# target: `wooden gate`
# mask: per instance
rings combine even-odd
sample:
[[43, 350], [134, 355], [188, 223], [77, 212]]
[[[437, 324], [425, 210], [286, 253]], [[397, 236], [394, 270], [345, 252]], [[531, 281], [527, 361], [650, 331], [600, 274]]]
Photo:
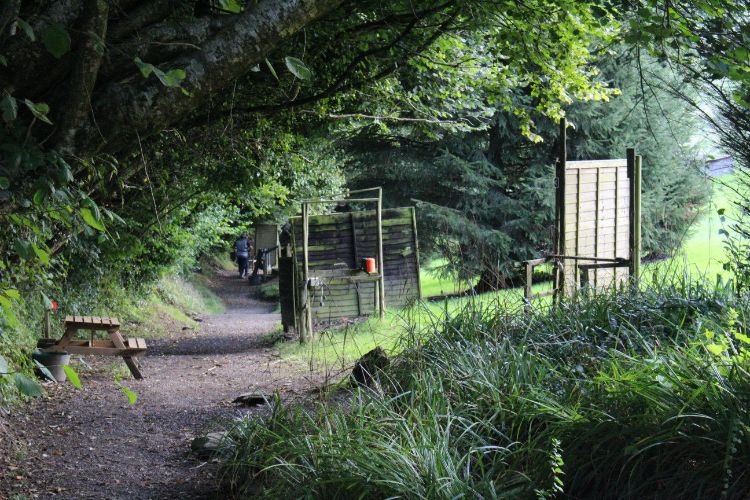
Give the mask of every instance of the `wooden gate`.
[[640, 225], [641, 159], [632, 148], [627, 150], [626, 159], [591, 160], [587, 161], [567, 161], [566, 129], [567, 124], [564, 118], [560, 125], [560, 153], [556, 169], [556, 201], [555, 290], [571, 296], [581, 286], [592, 285], [599, 288], [614, 286], [628, 280], [630, 276], [638, 277], [640, 264]]
[[632, 245], [633, 219], [631, 211], [635, 180], [634, 169], [627, 159], [562, 162], [557, 178], [564, 198], [558, 210], [562, 233], [556, 254], [572, 258], [560, 258], [562, 269], [562, 286], [566, 295], [570, 295], [582, 284], [587, 283], [596, 287], [608, 287], [628, 279]]
[[[536, 296], [562, 293], [570, 296], [582, 287], [590, 286], [604, 288], [618, 285], [638, 276], [640, 268], [640, 223], [641, 157], [636, 155], [634, 149], [627, 149], [626, 159], [613, 159], [574, 161], [566, 161], [566, 121], [562, 119], [560, 134], [560, 154], [557, 162], [555, 180], [555, 237], [553, 254], [546, 257], [525, 262], [527, 282], [525, 292], [527, 301]], [[534, 266], [552, 261], [555, 267], [553, 289], [542, 294], [532, 295], [531, 286]]]

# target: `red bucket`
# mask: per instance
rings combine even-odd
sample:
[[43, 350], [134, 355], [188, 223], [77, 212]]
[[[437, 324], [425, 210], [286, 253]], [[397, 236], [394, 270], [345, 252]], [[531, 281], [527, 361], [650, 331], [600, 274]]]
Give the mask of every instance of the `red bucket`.
[[365, 272], [369, 274], [372, 274], [377, 272], [376, 263], [375, 258], [363, 258], [362, 261], [362, 267]]

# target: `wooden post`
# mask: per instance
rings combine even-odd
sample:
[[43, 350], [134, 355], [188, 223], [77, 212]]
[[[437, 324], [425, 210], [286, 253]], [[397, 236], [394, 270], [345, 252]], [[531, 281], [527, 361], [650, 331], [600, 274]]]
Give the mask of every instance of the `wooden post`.
[[[556, 166], [555, 187], [555, 232], [554, 253], [561, 256], [565, 256], [565, 179], [567, 155], [566, 144], [567, 122], [565, 118], [560, 119], [559, 134], [559, 154]], [[553, 275], [553, 300], [557, 300], [559, 292], [565, 290], [564, 273], [564, 267], [559, 265], [558, 260], [555, 260], [555, 267]]]
[[377, 230], [378, 258], [378, 263], [380, 276], [379, 285], [379, 313], [381, 318], [383, 318], [385, 314], [385, 288], [384, 284], [385, 274], [385, 265], [383, 253], [383, 242], [382, 219], [382, 188], [377, 189], [378, 196], [376, 213], [377, 219]]
[[[615, 196], [614, 203], [615, 207], [614, 234], [614, 252], [613, 257], [618, 258], [618, 242], [619, 220], [618, 216], [619, 202], [620, 167], [615, 167]], [[619, 268], [614, 268], [612, 279], [616, 289], [619, 284], [619, 274], [621, 274]]]
[[417, 231], [416, 211], [415, 207], [411, 207], [412, 216], [413, 232], [414, 249], [415, 253], [416, 267], [416, 272], [418, 292], [418, 296], [420, 300], [424, 298], [423, 297], [421, 287], [420, 265], [419, 256], [419, 249]]
[[632, 185], [633, 201], [632, 219], [633, 229], [633, 236], [632, 259], [631, 265], [633, 278], [637, 285], [639, 281], [641, 258], [641, 179], [642, 157], [639, 155], [635, 157], [634, 173]]
[[526, 279], [524, 290], [524, 308], [527, 313], [530, 310], [531, 306], [532, 289], [533, 281], [533, 267], [530, 262], [526, 261], [524, 262]]
[[44, 330], [45, 338], [51, 338], [51, 323], [50, 312], [49, 310], [45, 310], [45, 323]]
[[312, 339], [312, 322], [311, 299], [309, 292], [309, 253], [308, 249], [309, 231], [309, 205], [305, 202], [302, 206], [303, 242], [303, 277], [302, 284], [303, 288], [302, 299], [302, 305], [304, 312], [304, 326], [301, 330], [300, 341], [304, 343]]
[[[594, 257], [600, 257], [599, 252], [600, 245], [599, 236], [599, 218], [601, 210], [601, 168], [596, 168], [596, 185], [595, 189], [596, 196], [594, 228]], [[594, 268], [594, 277], [593, 282], [595, 287], [599, 286], [598, 275], [598, 270]], [[574, 278], [575, 280], [575, 273]]]
[[635, 224], [634, 209], [636, 200], [635, 193], [635, 169], [636, 157], [634, 148], [628, 148], [626, 154], [627, 175], [629, 182], [629, 268], [629, 274], [632, 280], [635, 273], [635, 267], [634, 260], [636, 256], [634, 251], [635, 245]]

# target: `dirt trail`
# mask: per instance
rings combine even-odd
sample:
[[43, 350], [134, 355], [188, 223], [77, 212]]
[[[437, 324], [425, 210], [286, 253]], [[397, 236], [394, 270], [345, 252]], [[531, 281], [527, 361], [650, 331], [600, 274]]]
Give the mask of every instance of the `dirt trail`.
[[48, 387], [49, 398], [40, 398], [9, 417], [7, 423], [20, 447], [10, 456], [0, 456], [0, 498], [22, 495], [43, 498], [213, 498], [216, 485], [216, 466], [196, 458], [190, 451], [190, 442], [193, 437], [236, 417], [267, 410], [238, 408], [230, 401], [243, 392], [271, 393], [278, 388], [286, 398], [303, 393], [311, 384], [311, 374], [301, 367], [280, 362], [275, 351], [264, 343], [264, 335], [278, 328], [280, 319], [273, 306], [250, 298], [248, 284], [231, 273], [223, 273], [213, 278], [211, 287], [227, 304], [225, 313], [205, 317], [199, 332], [175, 332], [172, 338], [149, 341], [149, 353], [140, 361], [146, 378], [140, 381], [128, 380], [124, 383], [139, 395], [137, 404], [131, 407], [114, 382], [111, 367], [119, 358], [86, 357], [93, 370], [82, 370], [80, 374], [84, 390], [76, 391], [67, 383]]

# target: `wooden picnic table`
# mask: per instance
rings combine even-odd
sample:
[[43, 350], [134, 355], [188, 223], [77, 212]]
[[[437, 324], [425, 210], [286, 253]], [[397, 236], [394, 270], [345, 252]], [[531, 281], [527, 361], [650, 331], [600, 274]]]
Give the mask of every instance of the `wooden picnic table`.
[[[65, 332], [59, 340], [49, 339], [40, 339], [39, 346], [42, 351], [48, 352], [63, 351], [72, 354], [121, 356], [131, 372], [135, 379], [143, 379], [136, 357], [142, 355], [147, 350], [146, 341], [142, 338], [124, 338], [119, 330], [120, 326], [119, 320], [115, 318], [88, 316], [66, 316], [64, 323], [65, 327]], [[91, 332], [89, 340], [75, 339], [78, 330], [87, 330]], [[106, 331], [110, 339], [94, 339], [94, 331]]]

